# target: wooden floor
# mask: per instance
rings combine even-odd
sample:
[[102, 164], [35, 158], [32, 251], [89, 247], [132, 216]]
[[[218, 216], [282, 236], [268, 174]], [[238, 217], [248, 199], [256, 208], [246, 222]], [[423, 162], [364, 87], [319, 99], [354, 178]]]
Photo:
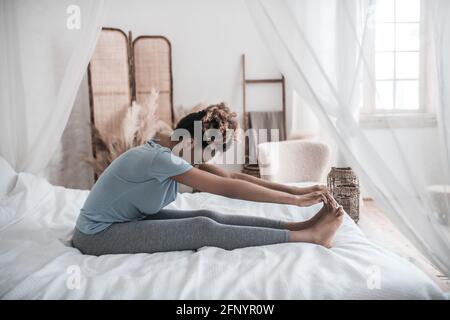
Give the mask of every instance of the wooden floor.
[[413, 263], [427, 274], [446, 292], [450, 292], [450, 280], [444, 276], [411, 244], [409, 240], [404, 237], [385, 215], [378, 209], [373, 201], [369, 200], [365, 200], [360, 212], [360, 219], [358, 223], [361, 229], [372, 242], [386, 248]]

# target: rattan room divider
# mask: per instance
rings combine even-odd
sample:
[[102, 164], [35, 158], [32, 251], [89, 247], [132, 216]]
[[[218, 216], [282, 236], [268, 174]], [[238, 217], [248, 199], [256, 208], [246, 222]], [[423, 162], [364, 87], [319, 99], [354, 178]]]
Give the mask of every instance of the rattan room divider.
[[[145, 106], [152, 89], [156, 89], [159, 93], [157, 114], [158, 118], [173, 127], [173, 92], [171, 46], [170, 40], [162, 36], [140, 36], [133, 40], [131, 31], [127, 34], [118, 28], [103, 28], [88, 67], [88, 76], [91, 122], [96, 127], [100, 134], [106, 134], [115, 130], [119, 130], [124, 109], [131, 107], [133, 101]], [[93, 143], [93, 157], [96, 153], [96, 147]]]

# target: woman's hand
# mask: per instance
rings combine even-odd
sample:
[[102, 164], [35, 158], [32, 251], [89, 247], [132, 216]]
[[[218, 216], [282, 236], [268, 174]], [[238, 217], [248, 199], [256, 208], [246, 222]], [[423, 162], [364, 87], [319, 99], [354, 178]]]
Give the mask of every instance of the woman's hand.
[[323, 185], [315, 185], [308, 187], [293, 187], [292, 193], [297, 196], [298, 200], [298, 206], [305, 207], [313, 205], [322, 202], [326, 204], [329, 202], [329, 197], [328, 199], [329, 192], [327, 187]]
[[318, 192], [324, 193], [328, 192], [327, 186], [321, 185], [316, 185], [305, 187], [297, 187], [289, 185], [274, 182], [254, 177], [253, 176], [238, 172], [229, 172], [223, 169], [211, 164], [201, 164], [198, 168], [202, 170], [224, 178], [230, 178], [248, 182], [270, 189], [287, 193], [294, 196], [294, 201], [301, 202], [305, 204], [311, 203], [310, 198], [314, 196], [302, 197], [301, 196], [298, 200], [298, 196], [306, 195], [311, 193]]
[[195, 168], [193, 168], [186, 172], [171, 178], [176, 181], [198, 190], [237, 199], [261, 202], [267, 202], [294, 205], [306, 204], [312, 201], [311, 197], [303, 197], [286, 192], [275, 190], [247, 181], [220, 176], [212, 173]]
[[313, 205], [322, 202], [324, 202], [324, 204], [327, 204], [329, 200], [327, 196], [328, 192], [329, 191], [313, 191], [315, 192], [306, 193], [308, 194], [297, 195], [297, 206], [304, 207], [312, 206]]
[[297, 195], [290, 192], [286, 192], [278, 190], [274, 190], [248, 181], [220, 176], [197, 168], [194, 168], [182, 174], [172, 177], [174, 180], [198, 190], [237, 199], [261, 202], [267, 202], [294, 205], [305, 207], [313, 205], [322, 202], [326, 204], [330, 201], [327, 198], [328, 191], [322, 187], [315, 191], [305, 194]]
[[314, 186], [304, 187], [293, 187], [292, 190], [291, 194], [292, 193], [296, 195], [304, 195], [315, 192], [319, 192], [324, 193], [328, 192], [328, 190], [327, 186], [323, 185], [312, 185]]

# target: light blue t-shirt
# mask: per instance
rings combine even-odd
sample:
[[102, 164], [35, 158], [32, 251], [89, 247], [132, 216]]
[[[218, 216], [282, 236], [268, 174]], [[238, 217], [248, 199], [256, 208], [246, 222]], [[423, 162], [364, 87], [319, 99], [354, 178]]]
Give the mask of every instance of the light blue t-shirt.
[[75, 227], [84, 234], [95, 234], [105, 229], [113, 223], [141, 220], [147, 216], [156, 213], [175, 199], [178, 191], [178, 183], [170, 177], [181, 174], [191, 169], [192, 165], [180, 158], [172, 154], [170, 149], [163, 147], [151, 139], [142, 146], [133, 148], [124, 153], [112, 162], [109, 166], [101, 175], [91, 190], [81, 211]]

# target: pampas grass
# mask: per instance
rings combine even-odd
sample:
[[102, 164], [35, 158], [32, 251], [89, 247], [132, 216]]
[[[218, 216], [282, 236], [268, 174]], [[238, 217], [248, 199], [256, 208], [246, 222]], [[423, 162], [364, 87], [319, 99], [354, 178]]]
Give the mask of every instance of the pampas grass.
[[[159, 119], [156, 113], [158, 106], [157, 102], [159, 94], [156, 90], [152, 89], [150, 94], [146, 100], [140, 105], [135, 100], [130, 107], [118, 113], [111, 119], [111, 123], [120, 123], [120, 127], [112, 132], [100, 132], [96, 125], [91, 125], [92, 129], [92, 142], [95, 153], [95, 158], [89, 158], [85, 159], [92, 167], [97, 176], [100, 176], [113, 160], [129, 149], [143, 144], [150, 139], [159, 137], [165, 135], [169, 135], [173, 132], [173, 128], [165, 122]], [[174, 126], [185, 116], [190, 113], [199, 111], [207, 107], [208, 103], [200, 103], [188, 109], [181, 106], [174, 109]]]
[[172, 128], [157, 117], [156, 112], [158, 106], [157, 102], [159, 94], [156, 90], [152, 89], [151, 93], [142, 105], [133, 101], [132, 105], [121, 112], [117, 113], [111, 120], [112, 123], [120, 122], [120, 127], [112, 132], [105, 132], [101, 133], [95, 125], [92, 125], [92, 142], [95, 153], [95, 159], [86, 159], [91, 165], [98, 177], [106, 169], [113, 160], [129, 149], [143, 144], [150, 139], [161, 133], [170, 134]]

